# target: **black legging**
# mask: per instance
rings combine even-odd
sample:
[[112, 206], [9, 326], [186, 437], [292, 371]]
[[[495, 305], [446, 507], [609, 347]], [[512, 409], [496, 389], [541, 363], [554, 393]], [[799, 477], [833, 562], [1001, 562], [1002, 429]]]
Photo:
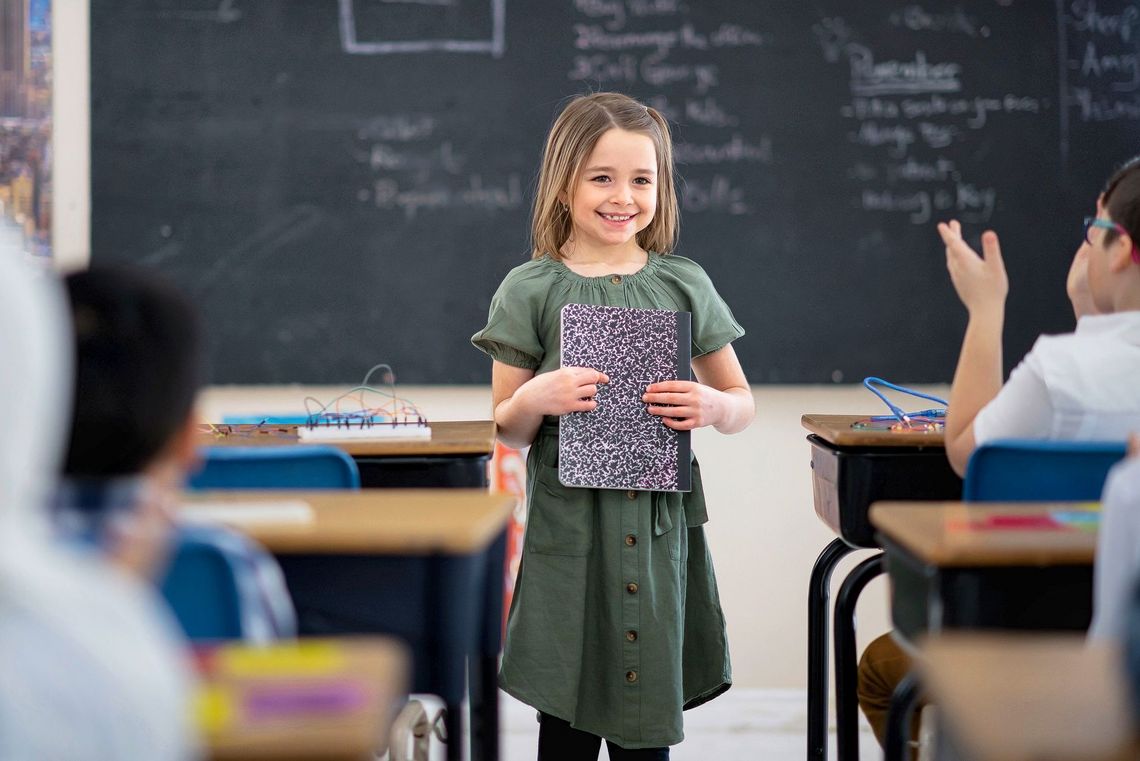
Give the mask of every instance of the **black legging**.
[[[538, 749], [538, 761], [597, 761], [601, 743], [601, 737], [573, 728], [567, 721], [545, 714], [540, 714], [540, 725]], [[670, 756], [669, 747], [634, 749], [624, 749], [607, 740], [606, 744], [610, 761], [668, 761]]]

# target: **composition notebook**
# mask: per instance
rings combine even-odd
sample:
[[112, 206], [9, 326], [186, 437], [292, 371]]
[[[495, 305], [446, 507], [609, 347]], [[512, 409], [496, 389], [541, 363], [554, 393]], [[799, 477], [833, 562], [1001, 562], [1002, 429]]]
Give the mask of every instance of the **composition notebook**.
[[659, 416], [651, 415], [641, 398], [649, 384], [669, 380], [690, 380], [691, 316], [688, 312], [575, 304], [568, 304], [561, 310], [561, 365], [593, 368], [607, 374], [610, 383], [599, 385], [594, 411], [562, 415], [559, 422], [559, 479], [565, 486], [635, 490], [686, 491], [691, 490], [690, 431], [679, 432], [666, 427]]

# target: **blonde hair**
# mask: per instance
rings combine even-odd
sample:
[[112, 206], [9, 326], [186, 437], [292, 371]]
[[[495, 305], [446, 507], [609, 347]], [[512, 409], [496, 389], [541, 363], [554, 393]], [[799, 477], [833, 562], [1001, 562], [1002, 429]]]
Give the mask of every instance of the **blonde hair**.
[[573, 231], [570, 214], [558, 197], [564, 191], [572, 202], [573, 186], [585, 162], [604, 133], [615, 128], [646, 135], [653, 141], [657, 158], [657, 210], [650, 224], [637, 235], [637, 243], [644, 250], [667, 254], [675, 247], [679, 229], [678, 203], [673, 179], [674, 169], [672, 144], [668, 123], [659, 112], [619, 93], [597, 93], [574, 98], [563, 110], [553, 125], [546, 141], [532, 215], [532, 259], [548, 254], [555, 259], [562, 259], [561, 249]]

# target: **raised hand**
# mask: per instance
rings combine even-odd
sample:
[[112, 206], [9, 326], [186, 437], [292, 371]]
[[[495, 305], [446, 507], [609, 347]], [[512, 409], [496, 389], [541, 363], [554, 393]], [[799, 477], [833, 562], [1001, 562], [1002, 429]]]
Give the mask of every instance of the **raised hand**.
[[1002, 311], [1008, 291], [1008, 280], [997, 235], [992, 231], [986, 231], [982, 237], [984, 258], [980, 257], [962, 238], [960, 224], [956, 219], [946, 223], [939, 223], [937, 229], [945, 245], [946, 261], [951, 280], [960, 299], [972, 315], [982, 312]]

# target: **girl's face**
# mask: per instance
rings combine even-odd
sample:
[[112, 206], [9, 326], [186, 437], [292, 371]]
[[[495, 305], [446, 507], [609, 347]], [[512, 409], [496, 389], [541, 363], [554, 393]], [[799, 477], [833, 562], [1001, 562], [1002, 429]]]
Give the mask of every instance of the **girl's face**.
[[[1119, 236], [1107, 247], [1104, 241], [1107, 230], [1099, 227], [1093, 227], [1088, 230], [1087, 240], [1083, 245], [1089, 248], [1088, 255], [1087, 274], [1089, 291], [1094, 305], [1102, 314], [1114, 311], [1112, 301], [1112, 282], [1110, 261], [1112, 254], [1109, 249], [1125, 245]], [[1101, 220], [1112, 222], [1103, 203], [1103, 199], [1098, 199], [1096, 217]]]
[[650, 224], [656, 211], [657, 199], [657, 158], [654, 144], [650, 136], [613, 128], [603, 134], [587, 159], [565, 202], [569, 202], [573, 233], [567, 247], [575, 251], [592, 250], [612, 251], [631, 245], [636, 246], [636, 235]]

